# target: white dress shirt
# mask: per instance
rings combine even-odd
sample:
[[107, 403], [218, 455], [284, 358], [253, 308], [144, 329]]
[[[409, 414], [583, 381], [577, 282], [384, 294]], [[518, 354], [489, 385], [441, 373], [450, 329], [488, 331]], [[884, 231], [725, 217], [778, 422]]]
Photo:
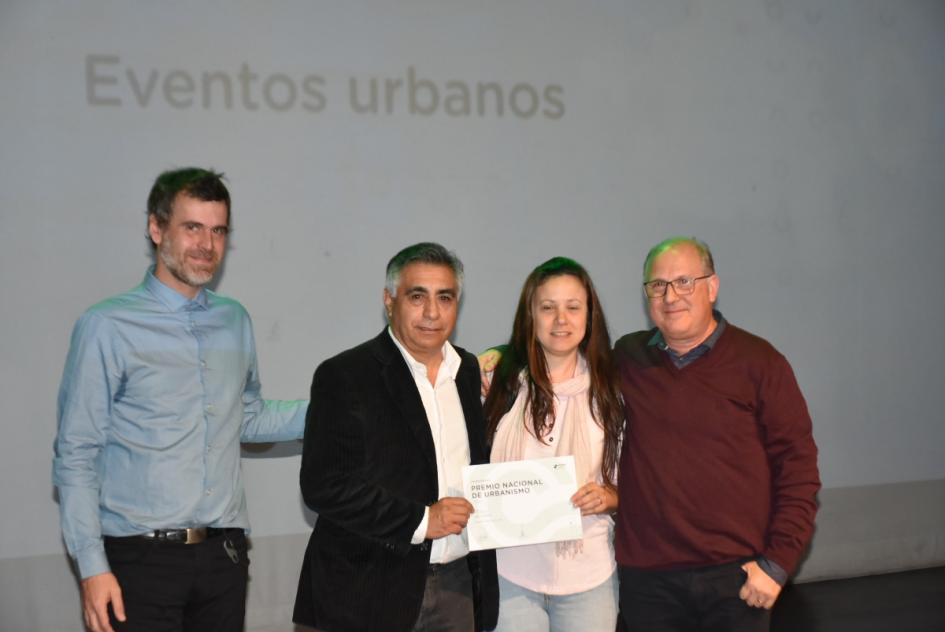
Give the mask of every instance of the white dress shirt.
[[[413, 358], [388, 327], [388, 332], [410, 369], [422, 401], [430, 427], [435, 449], [438, 483], [438, 498], [449, 497], [463, 497], [462, 468], [470, 463], [469, 447], [464, 414], [455, 381], [461, 362], [459, 355], [448, 341], [444, 343], [442, 351], [443, 359], [438, 371], [435, 384], [430, 383], [425, 365]], [[432, 541], [430, 563], [447, 563], [465, 556], [469, 551], [465, 529], [460, 535], [450, 535]], [[424, 542], [429, 519], [429, 506], [411, 539], [412, 545]]]

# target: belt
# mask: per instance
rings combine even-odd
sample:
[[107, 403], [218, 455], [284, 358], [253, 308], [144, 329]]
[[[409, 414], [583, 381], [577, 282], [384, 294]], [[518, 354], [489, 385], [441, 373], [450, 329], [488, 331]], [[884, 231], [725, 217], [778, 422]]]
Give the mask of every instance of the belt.
[[464, 556], [447, 563], [432, 563], [428, 564], [428, 574], [435, 574], [443, 572], [456, 566], [461, 564], [465, 564], [467, 560], [465, 556]]
[[200, 527], [196, 528], [172, 529], [161, 529], [152, 531], [131, 537], [160, 541], [184, 543], [185, 544], [195, 544], [200, 543], [208, 539], [231, 533], [241, 532], [244, 530], [237, 528], [225, 528]]

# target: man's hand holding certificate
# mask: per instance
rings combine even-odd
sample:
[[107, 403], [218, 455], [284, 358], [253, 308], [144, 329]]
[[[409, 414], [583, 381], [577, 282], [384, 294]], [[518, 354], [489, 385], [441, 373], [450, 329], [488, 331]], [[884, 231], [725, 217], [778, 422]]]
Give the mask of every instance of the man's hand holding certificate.
[[476, 507], [466, 526], [470, 551], [564, 540], [580, 539], [583, 534], [580, 510], [573, 505], [570, 498], [578, 490], [573, 456], [559, 457], [468, 466], [463, 470], [464, 496]]

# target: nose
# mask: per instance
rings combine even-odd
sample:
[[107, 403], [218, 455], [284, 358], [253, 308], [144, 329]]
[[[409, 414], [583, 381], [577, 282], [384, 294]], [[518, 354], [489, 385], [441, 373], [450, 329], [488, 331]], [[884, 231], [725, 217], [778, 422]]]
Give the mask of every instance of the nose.
[[424, 317], [430, 320], [434, 320], [438, 318], [439, 314], [439, 306], [437, 301], [437, 297], [434, 296], [427, 299], [424, 305]]
[[566, 324], [566, 312], [564, 308], [560, 308], [556, 310], [555, 317], [555, 322], [561, 324]]
[[200, 248], [206, 250], [213, 250], [215, 243], [215, 238], [213, 232], [204, 228], [205, 229], [199, 231], [197, 239], [197, 243]]
[[206, 231], [204, 248], [212, 252], [222, 249], [222, 244], [225, 238], [225, 237], [211, 229]]
[[676, 291], [675, 287], [672, 283], [668, 283], [666, 287], [666, 292], [662, 299], [664, 303], [673, 303], [678, 300], [679, 296]]

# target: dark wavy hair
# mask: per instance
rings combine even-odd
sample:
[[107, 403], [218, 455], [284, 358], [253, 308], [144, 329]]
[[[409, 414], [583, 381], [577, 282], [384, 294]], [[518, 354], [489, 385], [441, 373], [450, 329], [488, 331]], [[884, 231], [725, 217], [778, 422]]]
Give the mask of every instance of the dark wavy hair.
[[582, 265], [567, 257], [554, 257], [535, 268], [526, 279], [522, 288], [508, 344], [502, 351], [484, 407], [488, 440], [492, 441], [501, 418], [511, 409], [519, 390], [519, 376], [524, 370], [528, 398], [526, 404], [535, 427], [528, 429], [540, 438], [554, 415], [554, 397], [544, 353], [536, 334], [534, 314], [537, 289], [546, 281], [557, 276], [570, 275], [580, 281], [586, 291], [588, 308], [586, 332], [578, 347], [587, 362], [590, 378], [589, 400], [594, 421], [604, 430], [605, 440], [601, 474], [605, 483], [612, 486], [617, 466], [619, 444], [623, 428], [624, 412], [617, 386], [617, 378], [606, 320], [592, 280]]

